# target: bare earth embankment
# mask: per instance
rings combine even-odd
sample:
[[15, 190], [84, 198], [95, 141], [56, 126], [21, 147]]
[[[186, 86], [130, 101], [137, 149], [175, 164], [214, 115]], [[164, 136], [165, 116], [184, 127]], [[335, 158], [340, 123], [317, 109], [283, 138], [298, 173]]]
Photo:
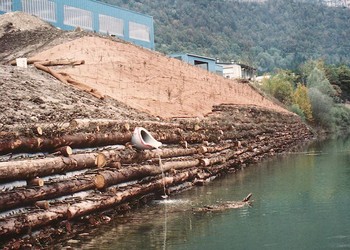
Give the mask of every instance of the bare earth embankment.
[[[203, 185], [221, 175], [235, 171], [270, 156], [287, 151], [302, 142], [311, 138], [312, 134], [300, 118], [263, 96], [246, 83], [229, 80], [158, 53], [118, 40], [80, 31], [66, 32], [56, 29], [34, 17], [19, 12], [0, 16], [0, 106], [0, 243], [6, 248], [49, 246], [102, 223], [108, 223], [110, 218], [143, 204], [163, 194], [165, 183], [167, 195], [198, 185]], [[139, 126], [146, 128], [155, 138], [163, 143], [162, 151], [151, 150], [137, 151], [130, 144], [133, 129]], [[19, 57], [25, 57], [46, 66], [45, 70], [58, 75], [61, 81], [31, 64], [25, 69], [10, 65], [11, 61]], [[158, 160], [158, 153], [162, 158], [166, 178], [162, 180]], [[63, 65], [59, 63], [82, 61], [78, 64]]]

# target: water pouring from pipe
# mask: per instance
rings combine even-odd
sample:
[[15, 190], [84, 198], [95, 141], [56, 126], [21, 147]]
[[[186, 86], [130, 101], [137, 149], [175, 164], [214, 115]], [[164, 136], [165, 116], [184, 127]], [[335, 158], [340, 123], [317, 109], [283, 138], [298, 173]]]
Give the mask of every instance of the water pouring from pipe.
[[[149, 131], [142, 127], [136, 127], [133, 133], [131, 141], [134, 147], [140, 150], [151, 149], [156, 149], [160, 151], [159, 147], [161, 147], [162, 143], [158, 141], [153, 137]], [[162, 177], [164, 193], [162, 196], [163, 199], [165, 199], [169, 196], [166, 193], [165, 180], [165, 176], [164, 174], [162, 161], [159, 152], [158, 153], [159, 161], [159, 165], [161, 169], [162, 173]]]

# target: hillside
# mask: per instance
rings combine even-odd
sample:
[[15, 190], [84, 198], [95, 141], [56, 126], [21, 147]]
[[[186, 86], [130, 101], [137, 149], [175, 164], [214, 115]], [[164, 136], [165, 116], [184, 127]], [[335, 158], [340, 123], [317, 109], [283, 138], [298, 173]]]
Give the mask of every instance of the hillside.
[[327, 63], [334, 64], [342, 63], [350, 65], [350, 48], [348, 44], [350, 37], [350, 9], [338, 7], [338, 8], [315, 4], [311, 1], [270, 0], [262, 2], [209, 0], [203, 1], [166, 0], [162, 1], [144, 0], [133, 0], [129, 1], [117, 0], [104, 0], [102, 1], [152, 15], [155, 21], [156, 49], [164, 53], [189, 52], [219, 58], [223, 61], [235, 60], [256, 66], [260, 72], [271, 72], [276, 68], [295, 69], [302, 63], [309, 59], [324, 58]]
[[[58, 67], [59, 71], [68, 74], [76, 80], [82, 82], [90, 87], [95, 89], [101, 93], [138, 110], [163, 118], [180, 117], [202, 117], [211, 112], [212, 106], [224, 103], [255, 105], [280, 111], [284, 111], [284, 109], [265, 98], [248, 85], [236, 82], [208, 72], [175, 59], [169, 58], [162, 55], [121, 41], [82, 32], [63, 32], [51, 27], [42, 28], [36, 30], [23, 32], [31, 39], [29, 45], [23, 46], [23, 40], [15, 38], [18, 34], [19, 38], [24, 33], [13, 28], [11, 32], [4, 33], [1, 42], [4, 46], [4, 51], [0, 54], [0, 58], [4, 58], [8, 61], [24, 55], [32, 59], [43, 60], [84, 60], [84, 64], [76, 66], [71, 65]], [[17, 13], [18, 19], [25, 14]], [[6, 16], [11, 14], [2, 16], [6, 21]]]

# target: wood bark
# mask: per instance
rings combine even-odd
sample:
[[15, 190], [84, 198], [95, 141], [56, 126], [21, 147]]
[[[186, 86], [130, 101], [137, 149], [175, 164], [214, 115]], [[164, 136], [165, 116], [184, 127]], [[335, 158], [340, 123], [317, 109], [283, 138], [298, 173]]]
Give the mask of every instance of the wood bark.
[[[49, 61], [45, 61], [43, 62], [35, 62], [34, 65], [36, 68], [50, 74], [60, 81], [66, 84], [71, 84], [84, 91], [87, 92], [100, 99], [104, 99], [104, 96], [95, 89], [94, 89], [90, 87], [86, 84], [80, 82], [72, 78], [69, 74], [62, 72], [58, 72], [46, 66], [59, 65], [63, 65], [58, 61], [59, 62]], [[76, 65], [81, 64], [81, 62], [85, 62], [83, 61], [76, 61], [75, 64], [73, 63], [75, 62], [68, 62], [69, 65]], [[68, 64], [63, 64], [66, 65]]]
[[69, 146], [64, 146], [59, 148], [58, 148], [54, 150], [54, 154], [57, 154], [62, 155], [66, 157], [70, 157], [68, 156], [72, 155], [73, 151], [71, 147]]
[[39, 137], [27, 138], [19, 138], [15, 140], [8, 141], [4, 141], [0, 142], [0, 154], [29, 152], [27, 153], [42, 152], [50, 152], [54, 150], [63, 146], [69, 146], [73, 148], [82, 148], [103, 146], [121, 144], [125, 144], [131, 140], [131, 132], [125, 133], [104, 133], [84, 134], [66, 135], [61, 137], [51, 138], [43, 138]]
[[[68, 65], [78, 65], [85, 64], [85, 61], [83, 60], [77, 60], [75, 61], [62, 59], [52, 60], [43, 60], [31, 58], [30, 58], [27, 60], [27, 64], [41, 63], [39, 64], [46, 66], [51, 66]], [[13, 60], [9, 63], [13, 66], [17, 65], [16, 64], [16, 60]]]
[[178, 184], [192, 179], [197, 175], [197, 170], [193, 170], [185, 173], [179, 173], [172, 177], [167, 177], [163, 180], [159, 179], [152, 182], [141, 185], [136, 185], [123, 191], [112, 188], [101, 194], [95, 193], [88, 197], [84, 200], [73, 204], [52, 205], [46, 210], [38, 210], [32, 211], [5, 219], [0, 219], [0, 237], [22, 233], [29, 229], [41, 227], [60, 219], [70, 219], [82, 216], [99, 210], [103, 210], [120, 204], [128, 200], [142, 196], [153, 192], [157, 192], [163, 189], [163, 184], [170, 186]]
[[43, 179], [39, 178], [35, 178], [33, 179], [27, 180], [27, 186], [34, 186], [43, 187], [44, 185], [45, 184]]
[[104, 189], [107, 187], [121, 183], [133, 180], [141, 179], [148, 176], [153, 176], [161, 174], [163, 168], [163, 172], [166, 172], [172, 169], [176, 170], [195, 167], [199, 165], [200, 161], [195, 159], [194, 160], [182, 161], [177, 161], [167, 162], [161, 165], [163, 167], [152, 165], [146, 165], [138, 167], [123, 168], [118, 171], [104, 171], [99, 173], [95, 178], [95, 182], [96, 188], [100, 189]]
[[[92, 153], [71, 155], [69, 158], [65, 157], [57, 157], [31, 160], [27, 160], [4, 162], [0, 162], [0, 182], [8, 182], [18, 180], [25, 180], [37, 177], [48, 176], [54, 174], [62, 174], [70, 171], [74, 171], [83, 169], [100, 167], [106, 166], [116, 168], [120, 167], [120, 164], [140, 163], [152, 159], [158, 159], [159, 155], [162, 159], [199, 154], [203, 154], [203, 148], [200, 147], [186, 149], [180, 148], [171, 149], [170, 147], [159, 151], [155, 150], [149, 151], [150, 150], [145, 151], [125, 150], [121, 151], [115, 150], [103, 151], [100, 153]], [[212, 153], [217, 152], [229, 148], [227, 144], [226, 146], [220, 146], [206, 147], [206, 151]], [[97, 161], [98, 154], [100, 160]]]
[[172, 186], [192, 179], [197, 175], [198, 170], [194, 169], [183, 173], [179, 173], [171, 177], [166, 177], [163, 179], [159, 179], [150, 183], [145, 184], [136, 186], [121, 192], [116, 191], [112, 188], [106, 192], [106, 196], [102, 196], [100, 200], [96, 199], [88, 201], [84, 201], [73, 205], [68, 208], [68, 218], [73, 218], [88, 214], [99, 209], [106, 209], [110, 207], [125, 201], [131, 198], [163, 190], [163, 185], [168, 186]]
[[20, 180], [25, 180], [34, 178], [38, 177], [49, 176], [55, 174], [63, 174], [67, 172], [72, 171], [80, 170], [90, 168], [96, 168], [95, 161], [98, 153], [91, 153], [89, 154], [73, 155], [70, 157], [60, 157], [48, 158], [33, 160], [28, 160], [8, 162], [0, 162], [0, 183], [13, 181]]
[[5, 210], [21, 207], [32, 204], [36, 201], [45, 200], [56, 198], [63, 196], [72, 194], [83, 191], [95, 189], [94, 181], [95, 175], [86, 175], [84, 176], [71, 178], [66, 180], [48, 183], [42, 187], [20, 188], [16, 188], [10, 191], [4, 192], [0, 192], [0, 211], [7, 211]]

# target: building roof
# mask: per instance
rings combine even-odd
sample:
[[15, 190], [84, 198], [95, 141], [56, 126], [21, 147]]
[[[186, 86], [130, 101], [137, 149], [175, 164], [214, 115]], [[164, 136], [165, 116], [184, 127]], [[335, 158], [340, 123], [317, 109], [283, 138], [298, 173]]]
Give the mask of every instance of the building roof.
[[193, 57], [202, 58], [204, 59], [216, 61], [216, 59], [214, 58], [203, 56], [190, 53], [175, 53], [170, 56], [181, 56], [185, 55]]
[[225, 62], [216, 63], [219, 65], [238, 65], [242, 67], [242, 68], [253, 69], [251, 70], [255, 70], [257, 69], [253, 67], [248, 65], [239, 63]]

